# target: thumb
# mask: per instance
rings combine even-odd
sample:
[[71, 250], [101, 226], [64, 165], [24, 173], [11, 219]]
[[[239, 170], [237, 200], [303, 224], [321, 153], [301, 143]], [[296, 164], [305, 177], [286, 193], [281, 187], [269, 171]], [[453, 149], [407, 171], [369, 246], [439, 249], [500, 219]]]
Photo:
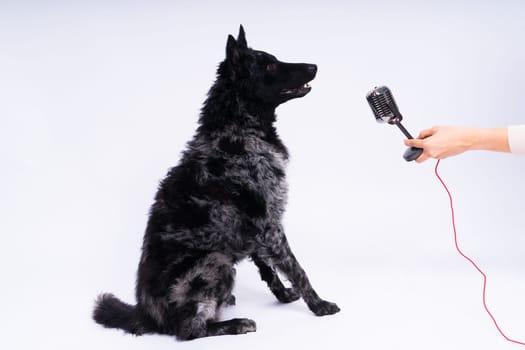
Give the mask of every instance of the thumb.
[[405, 143], [406, 146], [421, 148], [423, 148], [424, 141], [420, 139], [405, 139], [404, 143]]

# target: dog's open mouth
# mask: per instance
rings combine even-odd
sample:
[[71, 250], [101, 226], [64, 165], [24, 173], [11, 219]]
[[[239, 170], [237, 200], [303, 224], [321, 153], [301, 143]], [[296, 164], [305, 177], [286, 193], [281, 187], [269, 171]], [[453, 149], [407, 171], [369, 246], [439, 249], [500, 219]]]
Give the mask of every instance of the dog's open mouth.
[[281, 90], [281, 95], [284, 95], [292, 97], [300, 97], [304, 96], [308, 93], [310, 92], [311, 88], [309, 84], [305, 82], [305, 84], [301, 86], [296, 88], [288, 89]]

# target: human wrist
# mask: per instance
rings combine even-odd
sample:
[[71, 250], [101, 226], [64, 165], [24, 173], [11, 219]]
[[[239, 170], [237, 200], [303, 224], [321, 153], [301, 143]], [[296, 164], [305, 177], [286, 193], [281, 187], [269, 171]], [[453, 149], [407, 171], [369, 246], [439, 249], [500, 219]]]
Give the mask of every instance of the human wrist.
[[464, 145], [466, 150], [478, 150], [483, 149], [485, 143], [487, 138], [487, 130], [482, 128], [476, 127], [467, 127], [464, 133], [465, 136], [464, 141]]

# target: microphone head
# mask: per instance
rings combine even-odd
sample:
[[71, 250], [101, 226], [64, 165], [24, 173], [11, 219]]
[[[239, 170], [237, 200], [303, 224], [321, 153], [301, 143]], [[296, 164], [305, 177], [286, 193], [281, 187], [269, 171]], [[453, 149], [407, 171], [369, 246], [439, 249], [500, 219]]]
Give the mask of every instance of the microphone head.
[[373, 112], [377, 122], [387, 122], [390, 124], [396, 124], [400, 122], [403, 118], [397, 107], [395, 101], [389, 88], [385, 86], [380, 86], [369, 92], [366, 96], [366, 98]]

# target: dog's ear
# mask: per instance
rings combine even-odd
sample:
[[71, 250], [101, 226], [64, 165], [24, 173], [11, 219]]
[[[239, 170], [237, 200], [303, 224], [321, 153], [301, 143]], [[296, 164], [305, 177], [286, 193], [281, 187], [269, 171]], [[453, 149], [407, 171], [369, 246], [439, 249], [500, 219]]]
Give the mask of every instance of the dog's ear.
[[229, 79], [236, 80], [238, 72], [237, 71], [240, 66], [241, 54], [239, 46], [237, 42], [231, 34], [228, 37], [226, 48], [226, 53], [225, 68], [228, 70], [224, 72], [231, 78]]
[[247, 48], [247, 43], [245, 35], [245, 31], [241, 23], [239, 30], [239, 33], [237, 38], [237, 42], [239, 47], [245, 49]]
[[240, 56], [239, 47], [237, 42], [232, 35], [229, 35], [228, 38], [226, 48], [226, 58], [233, 64], [235, 64], [239, 62]]

